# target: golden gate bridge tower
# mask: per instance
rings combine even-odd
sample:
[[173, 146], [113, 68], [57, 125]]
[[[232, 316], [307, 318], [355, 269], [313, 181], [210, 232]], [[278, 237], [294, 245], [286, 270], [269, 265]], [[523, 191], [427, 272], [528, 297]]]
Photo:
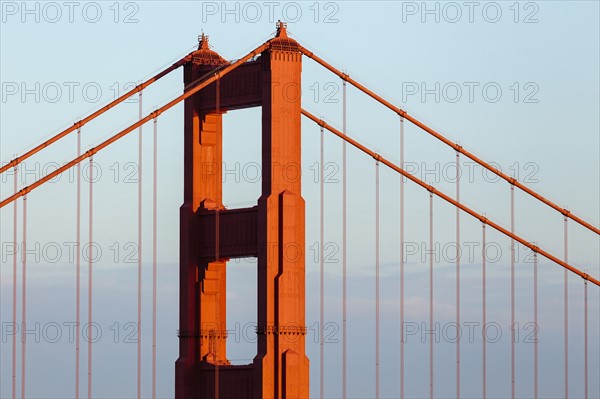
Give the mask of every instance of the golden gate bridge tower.
[[[186, 88], [211, 73], [215, 74], [216, 82], [185, 100], [184, 155], [184, 202], [180, 210], [180, 303], [179, 358], [176, 363], [176, 398], [296, 398], [309, 396], [309, 361], [305, 353], [305, 205], [301, 193], [301, 52], [298, 43], [287, 36], [285, 23], [278, 23], [276, 36], [268, 42], [266, 49], [222, 78], [216, 68], [230, 64], [208, 46], [208, 37], [202, 35], [198, 49], [184, 67], [184, 81]], [[262, 193], [256, 206], [244, 209], [224, 209], [222, 202], [222, 117], [230, 110], [262, 106]], [[227, 358], [226, 303], [226, 286], [227, 260], [235, 257], [257, 257], [257, 353], [251, 365], [231, 365]]]
[[[157, 225], [158, 117], [179, 103], [184, 102], [184, 199], [180, 209], [180, 279], [179, 356], [175, 364], [175, 397], [179, 399], [244, 398], [292, 399], [309, 397], [309, 361], [306, 355], [305, 270], [305, 202], [301, 194], [301, 116], [320, 127], [320, 300], [318, 389], [322, 398], [325, 392], [324, 307], [324, 131], [342, 140], [342, 328], [341, 397], [347, 397], [347, 364], [352, 364], [361, 378], [351, 382], [354, 387], [368, 383], [366, 368], [372, 368], [374, 394], [362, 395], [380, 398], [381, 370], [389, 371], [380, 359], [389, 346], [381, 346], [380, 285], [380, 165], [400, 175], [398, 198], [398, 281], [390, 283], [398, 301], [398, 360], [398, 397], [405, 398], [405, 388], [428, 389], [430, 399], [440, 392], [447, 397], [447, 382], [435, 378], [436, 340], [433, 333], [427, 342], [428, 368], [427, 386], [413, 377], [424, 369], [405, 367], [408, 347], [405, 308], [411, 305], [405, 292], [405, 205], [404, 184], [409, 182], [427, 193], [429, 210], [421, 209], [430, 248], [428, 285], [409, 275], [413, 292], [429, 293], [428, 323], [422, 323], [421, 336], [440, 322], [435, 297], [437, 267], [434, 225], [434, 198], [455, 211], [455, 260], [455, 279], [455, 295], [455, 327], [455, 374], [454, 397], [461, 398], [461, 370], [469, 370], [468, 382], [480, 380], [480, 398], [492, 393], [488, 387], [488, 376], [514, 398], [523, 391], [528, 398], [558, 391], [546, 382], [557, 377], [556, 368], [564, 373], [562, 397], [569, 397], [569, 367], [581, 363], [570, 375], [583, 378], [580, 397], [596, 397], [597, 389], [588, 395], [589, 353], [596, 354], [598, 345], [588, 346], [588, 313], [588, 291], [588, 285], [600, 286], [600, 279], [568, 258], [570, 225], [583, 229], [597, 241], [600, 229], [462, 146], [381, 96], [288, 36], [285, 24], [279, 22], [276, 35], [236, 61], [227, 61], [209, 47], [208, 37], [201, 35], [197, 49], [122, 95], [0, 167], [0, 175], [12, 171], [13, 193], [0, 199], [0, 209], [12, 205], [12, 252], [12, 314], [1, 319], [11, 320], [12, 336], [10, 374], [1, 384], [11, 385], [12, 398], [27, 397], [27, 336], [37, 322], [27, 312], [27, 211], [40, 202], [30, 201], [34, 191], [75, 166], [77, 179], [74, 233], [77, 249], [82, 248], [82, 226], [87, 226], [87, 257], [79, 249], [75, 263], [75, 344], [73, 350], [75, 399], [86, 386], [88, 398], [93, 398], [94, 343], [91, 328], [79, 329], [84, 314], [89, 328], [94, 323], [92, 286], [95, 266], [92, 251], [94, 240], [94, 186], [99, 188], [94, 175], [89, 175], [87, 223], [82, 223], [82, 162], [87, 161], [92, 171], [98, 154], [133, 132], [139, 133], [138, 226], [137, 398], [143, 398], [142, 381], [142, 211], [143, 186], [141, 178], [142, 126], [153, 121], [152, 314], [152, 398], [156, 398], [157, 252]], [[346, 144], [368, 156], [373, 167], [374, 195], [373, 302], [373, 335], [360, 336], [360, 343], [371, 341], [374, 350], [370, 365], [347, 359], [346, 316], [347, 301], [346, 286]], [[238, 109], [262, 107], [262, 192], [254, 207], [226, 210], [222, 196], [223, 116]], [[257, 257], [257, 351], [251, 364], [232, 365], [227, 356], [227, 261], [243, 257]], [[346, 88], [348, 84], [397, 115], [400, 163], [395, 163], [346, 132]], [[455, 152], [454, 194], [449, 194], [404, 168], [404, 127], [406, 121]], [[302, 56], [309, 58], [343, 81], [341, 131], [301, 107]], [[461, 171], [466, 159], [498, 177], [508, 191], [510, 223], [502, 224], [461, 200]], [[515, 229], [515, 192], [527, 195], [555, 212], [557, 226], [562, 225], [562, 257], [555, 241], [551, 246], [526, 239], [519, 222]], [[139, 120], [82, 153], [81, 143], [82, 127], [138, 93]], [[538, 345], [538, 256], [544, 258], [544, 290], [562, 294], [562, 345]], [[487, 292], [490, 283], [507, 296], [492, 302], [506, 308], [511, 330], [506, 349], [510, 374], [488, 370], [488, 308], [500, 318], [502, 308], [491, 307], [488, 301], [498, 295]], [[461, 266], [469, 265], [467, 296], [480, 295], [481, 360], [461, 360], [461, 325], [467, 326], [461, 308]], [[19, 187], [19, 172], [28, 170], [23, 162], [75, 132], [77, 156], [32, 182], [23, 179]], [[143, 114], [142, 91], [183, 65], [184, 69], [184, 92], [147, 115]], [[510, 268], [494, 267], [492, 277], [487, 276], [489, 231], [510, 243]], [[481, 253], [474, 260], [461, 259], [462, 215], [476, 222], [467, 231], [480, 234]], [[533, 350], [519, 355], [517, 348], [519, 319], [531, 310]], [[526, 280], [526, 261], [517, 262], [514, 252], [518, 245], [532, 253], [531, 281]], [[82, 260], [87, 261], [87, 312], [82, 311]], [[569, 299], [570, 277], [582, 277], [579, 300]], [[584, 319], [573, 339], [584, 341], [569, 354], [569, 329]], [[554, 265], [563, 269], [562, 290], [556, 286], [558, 280], [546, 271]], [[87, 341], [87, 370], [83, 367], [81, 337]], [[542, 303], [553, 318], [558, 314], [555, 302]], [[562, 349], [562, 362], [546, 354]], [[539, 383], [538, 364], [544, 365], [539, 375], [553, 371]], [[568, 316], [573, 307], [582, 318]], [[597, 295], [591, 301], [592, 310], [597, 310]], [[82, 370], [87, 371], [87, 382], [83, 385]], [[481, 279], [479, 287], [474, 278], [479, 271]], [[34, 372], [35, 389], [41, 385]], [[70, 194], [65, 190], [60, 198], [66, 200]], [[46, 374], [50, 369], [35, 363]], [[19, 302], [17, 277], [21, 283]], [[525, 309], [516, 313], [516, 305]]]

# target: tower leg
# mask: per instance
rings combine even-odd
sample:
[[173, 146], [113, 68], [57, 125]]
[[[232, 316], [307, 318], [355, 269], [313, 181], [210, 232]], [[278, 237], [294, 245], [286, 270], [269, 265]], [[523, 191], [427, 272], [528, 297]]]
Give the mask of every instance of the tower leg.
[[259, 245], [258, 268], [258, 352], [255, 359], [256, 377], [255, 398], [307, 398], [309, 394], [309, 361], [305, 354], [305, 205], [301, 193], [301, 139], [300, 116], [301, 54], [290, 50], [290, 45], [280, 49], [274, 48], [262, 54], [263, 74], [262, 188], [262, 195], [258, 203]]

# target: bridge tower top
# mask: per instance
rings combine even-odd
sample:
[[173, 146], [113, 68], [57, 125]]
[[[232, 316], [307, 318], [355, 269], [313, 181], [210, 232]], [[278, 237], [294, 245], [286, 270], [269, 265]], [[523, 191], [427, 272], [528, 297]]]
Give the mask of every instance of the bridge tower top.
[[287, 23], [283, 22], [280, 20], [277, 21], [276, 28], [277, 28], [276, 37], [288, 38], [287, 31]]
[[199, 65], [215, 66], [222, 65], [228, 62], [223, 58], [214, 50], [210, 49], [209, 44], [209, 37], [203, 33], [198, 37], [198, 49], [192, 53], [192, 63]]

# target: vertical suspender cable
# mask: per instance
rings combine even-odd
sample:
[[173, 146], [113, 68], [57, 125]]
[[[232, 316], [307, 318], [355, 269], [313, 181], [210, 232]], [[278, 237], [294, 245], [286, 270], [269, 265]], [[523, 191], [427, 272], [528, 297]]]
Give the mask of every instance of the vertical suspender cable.
[[430, 201], [430, 207], [429, 246], [430, 248], [429, 275], [429, 328], [431, 333], [429, 339], [429, 371], [430, 399], [433, 399], [434, 385], [434, 366], [433, 341], [434, 337], [433, 314], [433, 259], [434, 255], [433, 240], [433, 192], [429, 191]]
[[[4, 320], [3, 319], [2, 314], [2, 292], [4, 291], [2, 281], [2, 265], [0, 262], [0, 321]], [[3, 376], [2, 369], [2, 362], [0, 359], [0, 393], [1, 395], [2, 380]], [[0, 351], [1, 349], [1, 342], [0, 344]], [[1, 234], [0, 232], [0, 236], [1, 238]], [[14, 251], [14, 246], [13, 249]]]
[[[16, 313], [17, 291], [17, 258], [18, 254], [17, 247], [17, 201], [15, 201], [13, 205], [13, 244], [15, 251], [13, 258], [13, 272], [12, 307], [12, 313], [13, 327], [16, 331], [12, 336], [12, 398], [16, 399], [16, 340], [17, 318]], [[15, 165], [14, 172], [14, 192], [17, 192], [18, 169]]]
[[377, 160], [375, 165], [376, 171], [376, 196], [375, 200], [376, 226], [375, 236], [376, 254], [376, 262], [375, 266], [376, 272], [376, 288], [375, 292], [376, 298], [376, 373], [376, 399], [380, 398], [380, 288], [379, 284], [380, 264], [379, 250], [380, 246], [380, 235], [379, 237], [380, 229], [379, 189], [379, 163]]
[[[81, 235], [81, 164], [77, 163], [77, 181], [76, 204], [76, 246], [77, 250], [76, 257], [76, 324], [75, 329], [76, 333], [75, 344], [76, 348], [75, 371], [75, 398], [79, 399], [80, 371], [80, 318], [81, 300], [80, 293], [81, 279], [81, 247], [80, 243]], [[81, 156], [81, 129], [77, 128], [77, 156]]]
[[[511, 310], [511, 395], [512, 399], [515, 399], [515, 327], [515, 240], [511, 238]], [[514, 185], [511, 184], [510, 188], [511, 190], [510, 194], [511, 202], [511, 233], [514, 233], [515, 221]]]
[[[142, 198], [143, 178], [142, 173], [143, 149], [142, 134], [143, 124], [138, 129], [138, 214], [138, 246], [137, 295], [137, 398], [141, 399], [141, 346], [142, 338], [141, 334], [142, 292]], [[142, 110], [143, 106], [142, 101], [142, 91], [140, 91], [138, 100], [139, 108], [139, 119], [143, 119]]]
[[[0, 320], [2, 320], [2, 303], [1, 298], [3, 289], [1, 288], [2, 286], [2, 268], [0, 263]], [[0, 388], [2, 385], [2, 371], [1, 360], [0, 363]], [[1, 342], [0, 344], [1, 346]]]
[[[1, 287], [3, 287], [2, 280], [2, 266], [0, 262], [0, 321], [4, 320], [3, 319], [2, 314], [2, 293], [4, 289]], [[1, 360], [0, 361], [0, 387], [3, 387], [2, 386], [2, 377], [3, 379]], [[0, 351], [1, 349], [1, 342], [0, 344]], [[1, 388], [0, 389], [0, 395], [1, 393]], [[0, 232], [0, 236], [1, 238], [1, 234]], [[14, 251], [14, 246], [13, 249]]]
[[584, 395], [585, 399], [589, 398], [588, 397], [588, 283], [586, 279], [584, 282]]
[[[342, 224], [343, 235], [342, 240], [342, 276], [343, 315], [342, 334], [342, 364], [342, 381], [343, 399], [346, 399], [347, 394], [346, 365], [347, 360], [346, 356], [347, 344], [347, 331], [346, 327], [347, 321], [346, 295], [347, 297], [346, 276], [347, 260], [346, 256], [347, 252], [346, 245], [346, 233], [347, 227], [346, 223], [347, 207], [346, 197], [347, 193], [347, 176], [346, 165], [347, 161], [346, 154], [346, 141], [343, 141], [342, 146], [343, 155], [342, 168], [343, 169], [342, 174], [343, 185]], [[346, 82], [344, 79], [343, 84], [343, 132], [345, 136], [347, 134], [346, 125]]]
[[[564, 395], [565, 399], [569, 398], [568, 397], [568, 273], [565, 268], [564, 277], [564, 387]], [[564, 215], [564, 256], [565, 262], [568, 262], [568, 218]]]
[[[457, 329], [456, 352], [456, 398], [460, 399], [460, 336], [458, 335], [460, 330], [460, 259], [461, 255], [460, 248], [460, 209], [456, 207], [456, 321]], [[460, 154], [457, 150], [456, 155], [456, 198], [457, 202], [460, 202]]]
[[27, 198], [26, 194], [23, 198], [23, 228], [22, 235], [23, 233], [22, 254], [22, 332], [21, 375], [21, 390], [22, 398], [26, 398], [26, 340], [26, 290], [27, 286], [26, 277], [26, 256], [27, 252], [26, 248], [27, 238]]
[[[404, 177], [400, 174], [400, 335], [401, 339], [400, 346], [400, 395], [401, 399], [404, 399], [405, 383], [405, 374], [404, 363], [405, 354], [404, 319], [404, 298], [405, 294], [404, 289], [404, 212]], [[403, 169], [404, 167], [404, 119], [401, 115], [400, 120], [400, 164]]]
[[153, 156], [153, 256], [153, 275], [152, 279], [153, 291], [153, 298], [152, 335], [152, 398], [156, 399], [156, 341], [157, 305], [157, 119], [154, 118]]
[[320, 174], [319, 180], [320, 184], [320, 241], [319, 248], [320, 270], [320, 320], [319, 329], [320, 351], [320, 398], [324, 398], [324, 259], [323, 255], [324, 243], [323, 244], [324, 236], [324, 164], [324, 130], [321, 126], [320, 133], [320, 162], [319, 166]]
[[93, 272], [92, 268], [93, 228], [93, 184], [94, 180], [93, 165], [93, 155], [89, 162], [89, 218], [88, 227], [89, 231], [88, 233], [89, 237], [88, 258], [88, 320], [87, 331], [88, 353], [88, 399], [92, 399], [92, 338], [91, 334], [92, 324], [92, 290], [93, 286], [92, 273]]
[[486, 339], [486, 269], [486, 225], [484, 222], [482, 225], [482, 398], [486, 399], [487, 395], [487, 374], [486, 370], [487, 366]]
[[[0, 322], [2, 319], [3, 321], [2, 314], [2, 305], [1, 301], [2, 293], [3, 289], [1, 287], [3, 286], [2, 283], [2, 268], [0, 263]], [[1, 359], [0, 362], [0, 388], [2, 385], [2, 372]], [[1, 394], [1, 389], [0, 392]], [[0, 347], [1, 350], [1, 346]]]
[[534, 398], [537, 399], [538, 397], [538, 330], [539, 332], [538, 325], [538, 256], [537, 252], [534, 252], [534, 317], [534, 329], [535, 333], [534, 340]]

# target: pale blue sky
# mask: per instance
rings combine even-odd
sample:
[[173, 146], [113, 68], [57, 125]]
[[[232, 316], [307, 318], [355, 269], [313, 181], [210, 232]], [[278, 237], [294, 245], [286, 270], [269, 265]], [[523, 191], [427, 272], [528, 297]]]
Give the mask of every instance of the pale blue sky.
[[[62, 3], [27, 3], [31, 13], [25, 13], [21, 2], [1, 2], [0, 43], [2, 96], [0, 103], [0, 161], [5, 162], [111, 100], [130, 82], [140, 82], [193, 49], [202, 30], [210, 36], [210, 44], [228, 60], [240, 57], [273, 35], [276, 19], [287, 19], [289, 32], [304, 45], [484, 159], [497, 163], [506, 173], [514, 172], [532, 188], [600, 226], [600, 55], [599, 6], [597, 2], [477, 2], [472, 10], [463, 3], [427, 3], [427, 10], [439, 10], [439, 15], [424, 12], [422, 2], [274, 2], [272, 12], [264, 2], [242, 3], [202, 2], [79, 2], [72, 11]], [[94, 313], [104, 332], [94, 357], [96, 397], [135, 396], [135, 344], [124, 342], [125, 323], [136, 320], [136, 264], [125, 259], [137, 237], [137, 186], [127, 176], [136, 177], [137, 133], [95, 157], [103, 173], [95, 189], [96, 217], [93, 234], [103, 253], [95, 268]], [[75, 187], [71, 174], [28, 195], [28, 246], [38, 245], [39, 260], [30, 259], [28, 273], [28, 323], [61, 324], [74, 320], [74, 268], [67, 251], [75, 236]], [[349, 242], [349, 392], [356, 397], [374, 396], [374, 167], [371, 159], [348, 148]], [[172, 397], [177, 344], [178, 208], [182, 201], [182, 146], [183, 106], [177, 106], [159, 118], [159, 396]], [[398, 396], [398, 175], [381, 169], [382, 344], [382, 395]], [[260, 111], [256, 109], [229, 113], [225, 118], [224, 155], [229, 174], [224, 185], [226, 206], [239, 207], [252, 205], [261, 191], [253, 169], [260, 160]], [[562, 394], [562, 268], [540, 259], [540, 396], [555, 396]], [[489, 396], [504, 397], [510, 394], [509, 286], [509, 241], [490, 231], [488, 237], [503, 255], [488, 267], [488, 320], [502, 325], [503, 339], [489, 346]], [[62, 397], [73, 393], [74, 347], [65, 336], [57, 343], [28, 343], [28, 392], [35, 397]], [[348, 91], [348, 133], [392, 160], [398, 162], [398, 116], [350, 87]], [[454, 195], [453, 152], [413, 126], [406, 125], [406, 162], [418, 176]], [[461, 200], [508, 227], [509, 220], [509, 185], [482, 174], [481, 169], [464, 163]], [[562, 258], [562, 216], [518, 192], [516, 231]], [[303, 65], [303, 106], [341, 128], [341, 81], [306, 58]], [[463, 320], [477, 322], [481, 319], [480, 225], [463, 215], [462, 241], [475, 254], [463, 263]], [[305, 120], [303, 124], [303, 193], [307, 206], [307, 247], [319, 241], [319, 184], [314, 178], [314, 165], [319, 159], [319, 128]], [[232, 262], [229, 277], [229, 330], [255, 319], [255, 268], [251, 262]], [[572, 396], [582, 396], [582, 279], [570, 277], [570, 387]], [[420, 250], [407, 258], [407, 318], [417, 323], [428, 320], [428, 260]], [[151, 126], [144, 127], [144, 294], [144, 326], [150, 327]], [[406, 183], [406, 239], [413, 248], [423, 248], [428, 239], [428, 193]], [[569, 261], [596, 276], [600, 276], [600, 242], [597, 236], [570, 222]], [[84, 150], [131, 124], [137, 117], [137, 103], [127, 103], [82, 129]], [[409, 340], [407, 347], [407, 395], [420, 397], [428, 395], [428, 345]], [[445, 323], [454, 318], [454, 271], [451, 257], [443, 255], [436, 264], [436, 318]], [[589, 286], [590, 342], [590, 397], [599, 396], [600, 297], [598, 287]], [[75, 138], [71, 136], [26, 164], [30, 173], [19, 175], [19, 188], [75, 155]], [[10, 322], [12, 259], [4, 245], [12, 241], [12, 207], [1, 210], [2, 271], [1, 322]], [[519, 248], [517, 282], [518, 322], [532, 322], [531, 265], [526, 250]], [[340, 262], [327, 264], [326, 318], [336, 339], [342, 337], [332, 326], [341, 325], [341, 266]], [[467, 398], [480, 396], [480, 337], [463, 346], [463, 392]], [[454, 394], [454, 344], [436, 344], [436, 395], [450, 397]], [[326, 183], [326, 242], [341, 245], [341, 182]], [[182, 92], [182, 73], [178, 70], [144, 92], [144, 115]], [[435, 240], [449, 255], [454, 238], [454, 209], [435, 200]], [[341, 396], [341, 343], [326, 344], [326, 395]], [[312, 249], [307, 249], [307, 327], [318, 321], [318, 267]], [[519, 343], [517, 395], [532, 396], [532, 344]], [[10, 341], [0, 341], [0, 397], [10, 396]], [[340, 179], [341, 143], [334, 137], [325, 138], [325, 151], [334, 179]], [[312, 330], [306, 338], [311, 364], [311, 394], [318, 395], [318, 349]], [[239, 363], [249, 362], [256, 352], [253, 343], [229, 343], [229, 357]], [[150, 333], [144, 332], [143, 395], [150, 395]], [[0, 198], [12, 193], [12, 176], [1, 176]], [[87, 220], [87, 186], [83, 187], [83, 218]], [[115, 323], [119, 322], [119, 343], [113, 343]]]

